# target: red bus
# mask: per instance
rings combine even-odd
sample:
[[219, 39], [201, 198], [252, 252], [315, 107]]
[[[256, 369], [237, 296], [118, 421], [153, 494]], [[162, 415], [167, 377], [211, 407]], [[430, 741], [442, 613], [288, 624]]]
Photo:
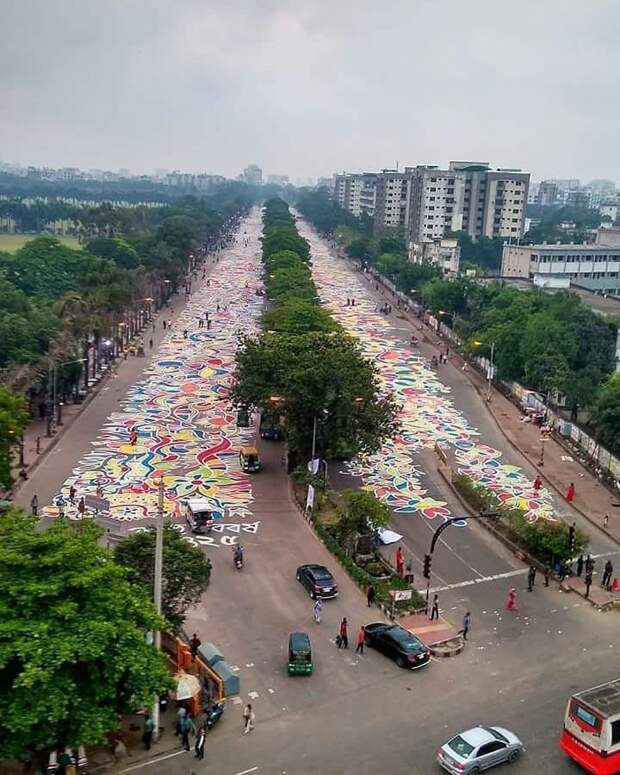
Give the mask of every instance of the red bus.
[[561, 746], [563, 751], [582, 766], [586, 771], [595, 775], [620, 775], [620, 677], [608, 683], [574, 694], [568, 702], [561, 740]]

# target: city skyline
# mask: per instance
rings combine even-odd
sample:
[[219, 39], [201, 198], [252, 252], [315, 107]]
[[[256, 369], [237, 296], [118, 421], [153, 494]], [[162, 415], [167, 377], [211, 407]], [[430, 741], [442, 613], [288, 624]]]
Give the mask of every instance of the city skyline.
[[128, 168], [137, 174], [151, 174], [157, 167], [236, 176], [251, 159], [267, 170], [297, 178], [326, 176], [341, 170], [381, 169], [423, 162], [440, 164], [447, 158], [493, 158], [498, 166], [518, 166], [539, 180], [557, 176], [620, 179], [620, 169], [610, 153], [615, 146], [616, 108], [608, 98], [606, 74], [619, 59], [614, 43], [620, 8], [607, 1], [586, 12], [576, 3], [553, 0], [536, 9], [508, 8], [480, 0], [464, 5], [395, 2], [387, 12], [367, 2], [329, 6], [323, 1], [304, 8], [274, 0], [252, 10], [239, 1], [222, 8], [213, 3], [188, 2], [174, 9], [157, 0], [149, 5], [148, 16], [139, 4], [114, 2], [95, 7], [33, 0], [29, 4], [5, 3], [4, 24], [16, 34], [8, 36], [1, 55], [0, 81], [5, 99], [5, 120], [0, 128], [3, 157], [24, 165], [113, 169]]

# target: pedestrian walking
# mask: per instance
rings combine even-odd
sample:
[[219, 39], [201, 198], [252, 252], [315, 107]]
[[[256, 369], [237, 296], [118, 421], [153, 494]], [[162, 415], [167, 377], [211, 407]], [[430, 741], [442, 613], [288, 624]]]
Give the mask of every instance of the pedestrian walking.
[[162, 322], [163, 329], [165, 332], [167, 325], [165, 318]]
[[402, 577], [404, 573], [404, 559], [405, 561], [404, 552], [401, 545], [399, 546], [396, 553], [396, 567], [397, 575]]
[[74, 505], [75, 501], [75, 497], [77, 493], [76, 489], [72, 484], [69, 489], [69, 500], [71, 505]]
[[85, 500], [83, 496], [82, 496], [79, 501], [78, 506], [78, 511], [80, 515], [80, 518], [84, 518], [86, 506], [85, 508]]
[[603, 521], [603, 527], [606, 528], [608, 527], [609, 518], [609, 514], [607, 513], [605, 513]]
[[571, 482], [567, 490], [565, 498], [567, 502], [572, 503], [573, 500], [575, 495], [575, 486], [573, 482]]
[[243, 713], [244, 726], [243, 733], [244, 735], [248, 733], [254, 729], [255, 723], [255, 714], [251, 704], [249, 702], [245, 707]]
[[322, 602], [321, 598], [317, 598], [313, 606], [314, 616], [315, 621], [317, 624], [321, 623]]
[[207, 330], [210, 330], [211, 328], [212, 321], [209, 319], [207, 322]]
[[585, 565], [584, 565], [586, 573], [590, 572], [591, 574], [593, 571], [595, 562], [593, 558], [592, 558], [590, 554], [589, 553], [585, 561]]
[[58, 509], [58, 513], [59, 519], [63, 519], [65, 516], [65, 510], [66, 502], [64, 497], [61, 493], [56, 499], [55, 503]]
[[137, 442], [138, 435], [135, 429], [132, 429], [130, 433], [130, 442], [131, 446], [135, 446]]
[[584, 564], [584, 559], [582, 554], [581, 553], [577, 560], [577, 565], [576, 572], [579, 577], [582, 575]]
[[362, 654], [363, 656], [364, 650], [365, 634], [365, 630], [363, 625], [361, 625], [358, 631], [357, 637], [357, 641], [356, 654]]
[[536, 568], [531, 564], [528, 571], [528, 591], [531, 592], [535, 584]]
[[152, 349], [153, 347], [153, 340], [151, 337], [149, 340], [149, 348]]
[[585, 597], [589, 599], [590, 588], [592, 583], [593, 577], [593, 576], [591, 571], [586, 571], [584, 582], [585, 582]]
[[467, 636], [469, 631], [471, 627], [471, 614], [468, 610], [463, 617], [463, 624], [462, 633], [464, 640], [467, 640]]
[[539, 491], [542, 485], [542, 481], [539, 475], [537, 475], [535, 480], [533, 484], [534, 490]]
[[181, 704], [177, 709], [176, 720], [176, 727], [175, 736], [179, 736], [182, 731], [182, 723], [186, 716], [187, 710], [184, 705]]
[[367, 599], [368, 607], [371, 607], [373, 604], [375, 599], [376, 593], [374, 586], [370, 585], [367, 590]]
[[196, 633], [195, 632], [189, 642], [190, 650], [193, 660], [195, 660], [198, 652], [201, 642]]
[[340, 638], [338, 647], [348, 648], [348, 627], [347, 618], [345, 617], [341, 620], [339, 635]]
[[37, 516], [38, 514], [38, 497], [35, 493], [32, 497], [31, 501], [30, 502], [31, 511], [32, 515]]
[[154, 723], [152, 718], [150, 714], [146, 713], [144, 718], [142, 740], [147, 751], [150, 750], [152, 742], [154, 730]]
[[508, 593], [506, 607], [507, 610], [512, 611], [516, 610], [516, 590], [513, 588], [511, 588]]
[[189, 330], [185, 329], [183, 331], [183, 338], [186, 339], [188, 338], [188, 331]]
[[550, 572], [549, 568], [545, 565], [544, 574], [544, 586], [547, 587], [549, 586]]
[[191, 733], [195, 734], [195, 730], [194, 725], [191, 718], [189, 714], [186, 714], [183, 719], [181, 725], [181, 733], [182, 743], [185, 750], [189, 751], [190, 749], [189, 737]]
[[439, 618], [439, 608], [438, 595], [437, 592], [434, 596], [432, 605], [431, 610], [430, 620], [432, 621]]
[[96, 493], [97, 497], [102, 498], [104, 497], [104, 493], [103, 488], [101, 484], [97, 484], [96, 491]]
[[196, 736], [195, 747], [195, 757], [200, 760], [204, 759], [204, 749], [206, 737], [207, 729], [207, 725], [206, 721], [201, 724], [199, 728]]
[[613, 573], [613, 565], [610, 559], [608, 559], [604, 566], [604, 570], [601, 585], [602, 587], [609, 590], [611, 585], [611, 581]]

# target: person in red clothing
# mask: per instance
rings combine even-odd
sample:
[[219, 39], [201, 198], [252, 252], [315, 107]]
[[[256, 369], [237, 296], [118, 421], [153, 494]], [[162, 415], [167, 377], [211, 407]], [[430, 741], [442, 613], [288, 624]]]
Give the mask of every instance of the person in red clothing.
[[516, 610], [516, 590], [513, 588], [511, 588], [508, 593], [506, 606], [507, 610], [512, 611]]
[[341, 620], [339, 635], [340, 633], [340, 640], [338, 646], [339, 648], [342, 647], [346, 649], [348, 648], [348, 623], [346, 617]]
[[534, 490], [539, 491], [542, 485], [542, 481], [539, 475], [538, 474], [533, 484]]
[[361, 625], [357, 635], [357, 641], [356, 654], [363, 654], [364, 648], [365, 634], [365, 630], [363, 625]]
[[565, 497], [567, 502], [571, 503], [573, 501], [575, 493], [575, 486], [573, 482], [571, 482], [569, 486]]
[[404, 573], [404, 552], [401, 546], [399, 546], [396, 553], [396, 570], [398, 575], [402, 577]]

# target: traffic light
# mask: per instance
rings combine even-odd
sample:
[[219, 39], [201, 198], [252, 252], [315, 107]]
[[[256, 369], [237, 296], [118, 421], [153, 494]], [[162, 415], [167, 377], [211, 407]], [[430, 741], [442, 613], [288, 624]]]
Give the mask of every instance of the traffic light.
[[432, 561], [431, 555], [425, 554], [424, 558], [423, 575], [425, 579], [430, 579], [431, 573], [431, 559]]
[[568, 548], [571, 553], [574, 552], [576, 543], [575, 528], [575, 522], [569, 526], [568, 533]]

